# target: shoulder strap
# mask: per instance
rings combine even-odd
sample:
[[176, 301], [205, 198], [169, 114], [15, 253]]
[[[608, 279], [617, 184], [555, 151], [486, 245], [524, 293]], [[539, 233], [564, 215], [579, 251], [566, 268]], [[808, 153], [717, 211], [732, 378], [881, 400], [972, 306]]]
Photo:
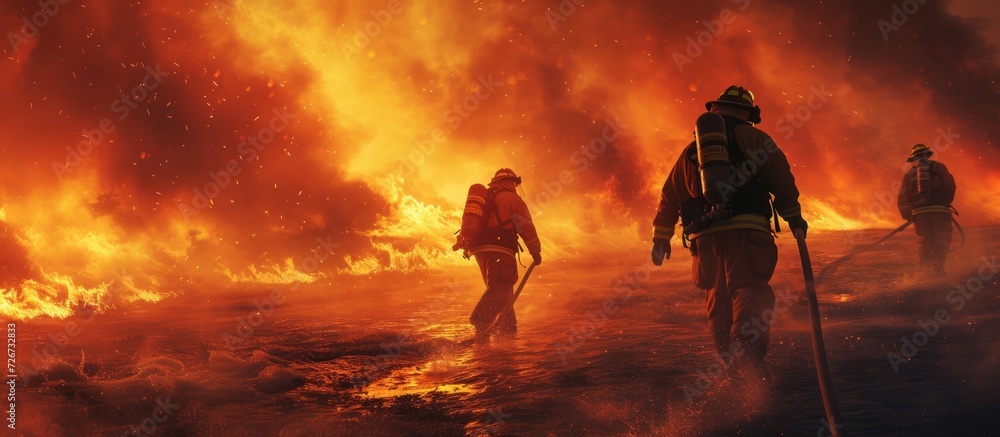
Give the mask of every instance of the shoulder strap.
[[945, 165], [937, 161], [930, 161], [930, 164], [931, 163], [929, 167], [933, 177], [933, 175], [940, 175], [941, 171], [939, 170]]
[[[747, 156], [740, 145], [735, 134], [735, 127], [741, 125], [749, 125], [751, 124], [739, 118], [724, 116], [726, 122], [728, 143], [728, 149], [731, 159], [731, 164], [738, 169], [743, 162], [747, 161]], [[761, 169], [759, 165], [756, 172], [742, 186], [745, 187], [760, 180], [761, 176]]]
[[692, 141], [682, 152], [686, 158], [689, 162], [697, 167], [698, 166], [697, 145], [695, 141]]
[[[507, 220], [502, 222], [500, 220], [497, 206], [494, 198], [501, 192], [506, 190], [499, 187], [494, 188], [492, 186], [488, 191], [486, 202], [486, 207], [490, 214], [484, 214], [484, 218], [485, 222], [483, 228], [492, 228], [503, 227], [512, 222], [513, 218]], [[493, 227], [488, 226], [488, 218], [492, 216], [497, 219], [498, 224]]]
[[728, 146], [728, 150], [731, 158], [731, 162], [740, 163], [746, 161], [746, 156], [739, 144], [735, 134], [735, 126], [742, 124], [749, 124], [740, 119], [732, 117], [724, 117], [727, 131]]

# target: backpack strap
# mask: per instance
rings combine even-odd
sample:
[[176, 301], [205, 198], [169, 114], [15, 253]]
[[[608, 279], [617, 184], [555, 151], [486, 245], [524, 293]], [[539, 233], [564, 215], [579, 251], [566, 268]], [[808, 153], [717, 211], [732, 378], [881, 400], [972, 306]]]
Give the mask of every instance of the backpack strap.
[[[489, 213], [483, 215], [484, 222], [482, 228], [485, 229], [493, 229], [503, 227], [512, 222], [513, 218], [507, 220], [502, 222], [500, 221], [498, 209], [495, 200], [496, 195], [503, 191], [505, 191], [499, 187], [495, 189], [491, 188], [488, 193], [486, 201], [486, 207]], [[498, 225], [490, 227], [488, 223], [490, 217], [496, 218]]]
[[738, 118], [724, 116], [725, 124], [727, 132], [727, 147], [730, 158], [730, 162], [734, 164], [746, 161], [746, 156], [739, 145], [735, 135], [735, 126], [742, 124], [749, 124]]

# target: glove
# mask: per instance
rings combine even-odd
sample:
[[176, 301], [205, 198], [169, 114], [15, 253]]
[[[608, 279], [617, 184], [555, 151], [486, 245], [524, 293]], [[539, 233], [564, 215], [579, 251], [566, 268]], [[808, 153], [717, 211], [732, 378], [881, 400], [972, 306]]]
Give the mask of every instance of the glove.
[[542, 261], [542, 258], [540, 252], [538, 253], [533, 253], [531, 254], [533, 261], [534, 265], [540, 265]]
[[654, 245], [651, 251], [651, 256], [653, 264], [657, 266], [661, 266], [664, 259], [669, 259], [671, 252], [670, 242], [667, 239], [655, 238], [653, 240]]
[[803, 238], [805, 237], [807, 232], [808, 226], [807, 222], [800, 216], [785, 219], [794, 235], [795, 230], [802, 229]]

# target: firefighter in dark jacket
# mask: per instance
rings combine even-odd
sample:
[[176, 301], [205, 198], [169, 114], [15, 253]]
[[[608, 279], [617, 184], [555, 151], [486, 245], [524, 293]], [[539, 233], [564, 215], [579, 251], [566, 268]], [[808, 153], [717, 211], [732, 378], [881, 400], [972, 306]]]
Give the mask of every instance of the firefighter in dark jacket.
[[936, 276], [945, 276], [944, 266], [952, 236], [952, 203], [954, 199], [956, 188], [955, 180], [944, 164], [930, 159], [933, 152], [925, 144], [916, 144], [912, 149], [908, 161], [914, 164], [905, 174], [898, 196], [897, 205], [903, 219], [912, 221], [920, 238], [920, 265], [924, 268], [930, 268]]
[[[764, 358], [768, 348], [769, 330], [764, 313], [774, 308], [775, 296], [769, 284], [777, 262], [777, 251], [770, 224], [773, 210], [787, 221], [792, 230], [807, 231], [807, 224], [801, 215], [798, 190], [787, 159], [768, 134], [754, 127], [761, 120], [752, 93], [741, 87], [731, 86], [717, 100], [706, 103], [706, 110], [722, 116], [726, 136], [721, 145], [728, 151], [732, 182], [726, 204], [713, 207], [704, 195], [699, 172], [699, 154], [695, 141], [683, 150], [665, 182], [654, 224], [652, 260], [658, 267], [671, 253], [670, 242], [679, 215], [684, 228], [683, 241], [689, 242], [693, 258], [693, 275], [696, 286], [706, 290], [709, 327], [720, 356], [738, 358], [765, 373]], [[719, 117], [704, 113], [703, 117]]]
[[[503, 168], [496, 172], [489, 185], [484, 216], [486, 224], [475, 245], [468, 252], [475, 257], [487, 288], [471, 315], [470, 320], [477, 330], [477, 337], [481, 338], [490, 334], [486, 330], [513, 297], [513, 288], [518, 278], [517, 264], [514, 257], [519, 252], [518, 235], [522, 239], [535, 264], [541, 264], [540, 243], [526, 204], [514, 189], [522, 180], [511, 169]], [[496, 330], [502, 334], [513, 334], [516, 330], [516, 317], [512, 308], [498, 321]]]

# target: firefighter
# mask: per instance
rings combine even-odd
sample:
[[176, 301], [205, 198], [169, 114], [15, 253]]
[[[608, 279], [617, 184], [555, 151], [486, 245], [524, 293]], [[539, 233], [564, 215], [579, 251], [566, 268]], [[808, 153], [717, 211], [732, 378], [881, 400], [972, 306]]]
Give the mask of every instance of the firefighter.
[[[518, 235], [522, 239], [535, 264], [541, 264], [541, 246], [527, 206], [515, 189], [522, 181], [510, 168], [502, 168], [497, 171], [489, 184], [484, 212], [485, 225], [468, 253], [475, 256], [487, 288], [470, 317], [471, 324], [475, 326], [479, 338], [487, 337], [490, 333], [485, 331], [513, 297], [513, 288], [518, 278], [517, 264], [514, 257], [521, 250], [518, 240]], [[497, 332], [503, 334], [513, 334], [516, 330], [516, 316], [512, 308], [497, 323]]]
[[764, 358], [768, 348], [770, 319], [765, 319], [765, 311], [774, 309], [775, 295], [769, 284], [777, 262], [777, 252], [770, 223], [772, 210], [785, 219], [793, 231], [801, 230], [804, 236], [808, 226], [801, 214], [798, 190], [787, 159], [769, 135], [754, 126], [760, 122], [760, 108], [754, 105], [754, 95], [742, 87], [731, 86], [716, 100], [706, 103], [707, 113], [699, 118], [699, 129], [703, 117], [721, 119], [718, 125], [723, 132], [701, 133], [699, 138], [721, 138], [720, 145], [728, 155], [728, 163], [724, 168], [731, 175], [730, 182], [717, 184], [726, 196], [724, 202], [713, 205], [707, 198], [702, 187], [697, 140], [686, 147], [674, 165], [662, 189], [662, 195], [654, 222], [652, 261], [658, 266], [671, 255], [670, 241], [679, 215], [684, 228], [683, 239], [693, 255], [693, 275], [696, 286], [706, 290], [708, 323], [718, 353], [729, 363], [738, 358], [766, 377]]
[[920, 238], [920, 266], [925, 269], [929, 269], [937, 276], [945, 276], [944, 266], [952, 235], [952, 209], [951, 204], [954, 199], [956, 188], [955, 180], [944, 164], [930, 159], [933, 152], [925, 144], [916, 144], [912, 149], [908, 160], [914, 165], [905, 173], [896, 204], [903, 219], [912, 221]]

